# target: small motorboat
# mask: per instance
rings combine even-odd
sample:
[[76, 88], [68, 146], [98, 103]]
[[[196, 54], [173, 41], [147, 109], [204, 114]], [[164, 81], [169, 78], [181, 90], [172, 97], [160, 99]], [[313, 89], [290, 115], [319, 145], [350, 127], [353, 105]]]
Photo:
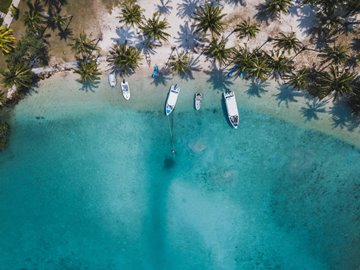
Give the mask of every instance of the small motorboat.
[[165, 113], [167, 116], [171, 114], [175, 107], [178, 97], [180, 91], [180, 87], [179, 89], [176, 84], [175, 85], [171, 85], [168, 95], [165, 108]]
[[110, 73], [109, 76], [109, 83], [111, 87], [115, 87], [117, 82], [116, 79], [116, 73], [114, 72], [112, 73]]
[[230, 68], [232, 69], [228, 72], [227, 77], [228, 78], [230, 78], [232, 75], [236, 70], [238, 66], [238, 64], [235, 64], [233, 68]]
[[223, 95], [224, 95], [226, 105], [228, 116], [228, 118], [230, 122], [235, 129], [238, 127], [239, 119], [238, 109], [236, 100], [235, 95], [236, 94], [232, 91], [224, 91]]
[[128, 100], [130, 99], [130, 88], [128, 82], [124, 81], [126, 80], [124, 78], [123, 81], [122, 80], [121, 85], [122, 93], [125, 99]]
[[151, 58], [149, 53], [147, 52], [145, 52], [145, 58], [147, 63], [150, 68], [151, 65]]
[[155, 78], [158, 73], [158, 66], [156, 65], [152, 74], [152, 78]]
[[194, 101], [194, 105], [196, 110], [200, 110], [201, 107], [202, 97], [201, 93], [196, 93], [195, 96]]

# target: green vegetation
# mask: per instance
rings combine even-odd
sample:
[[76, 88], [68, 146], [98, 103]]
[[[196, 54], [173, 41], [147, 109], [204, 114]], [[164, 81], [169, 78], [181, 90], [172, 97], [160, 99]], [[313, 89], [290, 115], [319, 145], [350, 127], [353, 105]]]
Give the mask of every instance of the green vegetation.
[[223, 9], [222, 7], [205, 4], [205, 7], [201, 6], [197, 7], [196, 11], [192, 18], [194, 21], [195, 33], [201, 33], [204, 37], [210, 31], [212, 38], [219, 36], [224, 29], [225, 25], [223, 18], [227, 15], [222, 13]]
[[179, 74], [181, 76], [186, 76], [186, 74], [190, 72], [191, 68], [190, 63], [190, 59], [188, 54], [184, 52], [182, 52], [176, 56], [174, 56], [170, 57], [169, 66], [170, 70], [175, 74]]
[[160, 19], [160, 14], [156, 12], [157, 13], [154, 13], [152, 18], [147, 19], [144, 23], [140, 25], [140, 29], [142, 30], [144, 35], [145, 35], [147, 44], [151, 47], [152, 42], [159, 41], [159, 42], [163, 41], [167, 41], [168, 37], [171, 35], [164, 31], [170, 27], [166, 19]]
[[126, 0], [121, 10], [121, 15], [117, 17], [119, 18], [119, 23], [122, 24], [128, 25], [133, 27], [136, 26], [140, 26], [143, 20], [143, 11], [139, 5], [135, 2], [131, 0]]
[[220, 38], [222, 39], [213, 39], [204, 49], [204, 54], [209, 58], [213, 59], [213, 61], [218, 63], [220, 67], [227, 63], [228, 60], [232, 52], [233, 48], [227, 48], [226, 46], [226, 42], [225, 38]]
[[10, 131], [10, 126], [5, 122], [0, 122], [0, 151], [5, 149], [7, 145], [8, 141], [8, 139]]
[[0, 3], [0, 12], [7, 13], [9, 9], [12, 2], [12, 0], [1, 0]]
[[0, 26], [0, 50], [3, 55], [10, 53], [13, 49], [14, 49], [16, 40], [13, 34], [13, 30], [4, 26]]
[[111, 65], [114, 71], [118, 71], [119, 72], [123, 75], [129, 75], [134, 72], [140, 66], [140, 62], [142, 59], [141, 52], [137, 49], [133, 47], [129, 47], [125, 45], [115, 45], [110, 49], [110, 54], [107, 60]]
[[252, 39], [256, 37], [256, 35], [260, 30], [260, 25], [255, 23], [251, 23], [250, 19], [247, 20], [243, 20], [240, 24], [239, 23], [236, 27], [233, 32], [235, 32], [240, 39], [247, 37], [248, 39]]

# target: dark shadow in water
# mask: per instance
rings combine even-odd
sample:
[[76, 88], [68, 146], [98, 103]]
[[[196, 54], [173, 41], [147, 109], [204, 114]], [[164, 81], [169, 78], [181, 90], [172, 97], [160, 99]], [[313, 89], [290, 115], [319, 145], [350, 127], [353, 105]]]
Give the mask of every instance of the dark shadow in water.
[[269, 86], [269, 83], [266, 81], [260, 82], [256, 82], [252, 81], [250, 86], [247, 91], [247, 94], [250, 96], [255, 96], [261, 98], [262, 94], [267, 92], [269, 91], [265, 88]]
[[174, 155], [170, 156], [166, 156], [164, 160], [164, 169], [169, 170], [167, 169], [172, 169], [175, 165], [175, 159]]
[[353, 115], [351, 108], [348, 106], [347, 99], [343, 98], [334, 103], [334, 104], [331, 108], [330, 112], [332, 116], [331, 118], [332, 122], [332, 127], [335, 128], [339, 128], [344, 129], [344, 128], [350, 131], [353, 131], [360, 126], [360, 118]]
[[212, 70], [208, 71], [203, 71], [206, 73], [205, 74], [209, 75], [209, 79], [206, 81], [211, 84], [214, 90], [218, 91], [222, 91], [229, 90], [231, 85], [233, 85], [233, 81], [232, 83], [225, 75], [222, 69], [219, 69], [214, 63]]
[[302, 107], [300, 110], [306, 121], [317, 120], [319, 119], [318, 114], [321, 113], [326, 113], [325, 105], [329, 102], [325, 100], [320, 100], [313, 98], [315, 99], [313, 99], [306, 101], [306, 107]]
[[300, 97], [304, 95], [300, 92], [295, 90], [291, 87], [288, 86], [284, 84], [281, 84], [279, 88], [279, 93], [274, 95], [278, 101], [278, 106], [279, 106], [284, 102], [287, 108], [290, 102], [295, 102], [299, 101], [295, 98]]

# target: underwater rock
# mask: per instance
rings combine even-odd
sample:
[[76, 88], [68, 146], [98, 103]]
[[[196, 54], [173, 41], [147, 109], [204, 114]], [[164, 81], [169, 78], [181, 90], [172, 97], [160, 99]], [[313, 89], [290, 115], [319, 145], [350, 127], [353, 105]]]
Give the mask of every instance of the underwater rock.
[[206, 145], [200, 140], [198, 140], [194, 142], [188, 144], [188, 147], [195, 153], [199, 153], [203, 152], [206, 148]]
[[0, 122], [0, 151], [5, 149], [7, 145], [10, 130], [10, 126], [5, 122]]

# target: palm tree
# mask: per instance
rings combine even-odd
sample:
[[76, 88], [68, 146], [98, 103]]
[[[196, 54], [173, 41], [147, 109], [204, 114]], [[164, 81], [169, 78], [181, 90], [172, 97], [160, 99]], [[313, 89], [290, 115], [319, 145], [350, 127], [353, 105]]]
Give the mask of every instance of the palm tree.
[[233, 48], [226, 48], [226, 41], [227, 40], [222, 37], [220, 40], [214, 39], [210, 42], [208, 46], [204, 48], [204, 53], [207, 57], [208, 58], [212, 58], [214, 61], [219, 63], [220, 67], [227, 62], [228, 59], [230, 59], [231, 51], [232, 53]]
[[0, 50], [4, 55], [9, 53], [15, 48], [15, 44], [16, 40], [13, 34], [13, 30], [4, 26], [0, 26]]
[[83, 59], [79, 59], [78, 64], [78, 68], [74, 69], [74, 73], [78, 73], [81, 77], [80, 81], [84, 84], [93, 84], [100, 79], [101, 72], [99, 71], [97, 63], [95, 59], [89, 60]]
[[155, 41], [157, 40], [161, 42], [162, 41], [167, 41], [167, 38], [171, 35], [164, 31], [170, 27], [168, 21], [167, 23], [166, 19], [161, 20], [160, 18], [160, 14], [158, 12], [154, 12], [156, 13], [153, 13], [153, 17], [146, 20], [146, 22], [141, 25], [140, 24], [140, 28], [143, 32], [146, 37], [146, 41], [149, 46], [151, 44], [151, 40]]
[[293, 70], [293, 67], [292, 62], [289, 58], [285, 57], [283, 53], [275, 52], [277, 53], [272, 52], [270, 58], [269, 56], [269, 61], [271, 69], [272, 69], [273, 76], [277, 81], [279, 78], [283, 78]]
[[335, 45], [332, 47], [326, 47], [318, 56], [324, 59], [320, 62], [323, 64], [327, 63], [335, 65], [340, 65], [346, 63], [350, 56], [347, 53], [347, 49], [344, 45], [338, 44], [340, 45]]
[[76, 38], [74, 39], [74, 43], [72, 44], [72, 48], [75, 52], [78, 57], [81, 58], [86, 58], [90, 55], [91, 55], [93, 51], [98, 49], [97, 45], [95, 41], [96, 40], [91, 40], [85, 33], [81, 33], [78, 38]]
[[179, 53], [176, 58], [175, 56], [170, 57], [169, 63], [169, 67], [171, 71], [175, 74], [180, 74], [178, 75], [182, 76], [186, 75], [189, 72], [191, 68], [189, 55], [187, 53], [183, 52]]
[[286, 52], [290, 54], [290, 53], [292, 50], [296, 52], [300, 51], [303, 47], [302, 43], [296, 38], [296, 36], [295, 32], [291, 32], [291, 33], [287, 35], [283, 33], [280, 33], [274, 40], [275, 45], [278, 49], [280, 51]]
[[28, 89], [32, 86], [33, 80], [33, 74], [29, 66], [25, 63], [21, 63], [15, 66], [12, 66], [1, 73], [3, 76], [2, 84], [3, 83], [5, 87], [12, 87], [15, 85], [18, 90]]
[[268, 79], [270, 75], [271, 71], [271, 67], [269, 65], [268, 58], [269, 57], [263, 54], [264, 55], [257, 55], [254, 57], [253, 57], [249, 70], [250, 76], [256, 79], [257, 80], [263, 81]]
[[24, 17], [24, 22], [27, 31], [34, 34], [38, 36], [42, 34], [43, 34], [44, 27], [45, 21], [46, 23], [44, 16], [40, 13], [44, 11], [40, 1], [37, 0], [33, 3], [29, 1], [27, 3], [28, 7], [28, 11], [25, 12]]
[[295, 72], [293, 71], [285, 76], [287, 80], [286, 83], [287, 84], [298, 90], [302, 90], [307, 88], [309, 84], [309, 73], [310, 73], [309, 69], [303, 68]]
[[215, 35], [219, 36], [224, 29], [225, 24], [222, 20], [226, 14], [222, 13], [223, 9], [222, 7], [205, 4], [205, 6], [198, 6], [192, 18], [194, 21], [195, 33], [201, 33], [205, 36], [209, 30], [213, 38]]
[[280, 13], [288, 13], [292, 1], [290, 0], [267, 0], [265, 4], [265, 9], [264, 11], [272, 16], [279, 16]]
[[254, 60], [254, 55], [250, 52], [246, 46], [245, 47], [241, 47], [237, 49], [234, 49], [232, 53], [231, 62], [235, 65], [236, 73], [249, 73], [252, 66], [253, 58]]
[[251, 23], [249, 18], [248, 20], [244, 20], [239, 24], [238, 24], [234, 30], [234, 31], [240, 39], [246, 37], [248, 38], [248, 40], [256, 37], [256, 35], [260, 30], [259, 25], [255, 23]]
[[355, 81], [356, 75], [355, 73], [351, 72], [347, 69], [340, 71], [338, 67], [331, 66], [329, 72], [321, 72], [319, 75], [318, 81], [320, 92], [320, 96], [321, 98], [326, 96], [333, 92], [334, 92], [334, 100], [337, 100], [341, 96], [353, 93], [353, 89]]
[[119, 71], [120, 72], [124, 74], [122, 75], [127, 75], [133, 72], [140, 66], [140, 62], [142, 59], [141, 52], [137, 49], [133, 47], [128, 47], [125, 45], [119, 45], [117, 44], [112, 47], [110, 51], [110, 55], [107, 59], [108, 62], [112, 65], [112, 69], [115, 71]]
[[132, 27], [136, 26], [140, 26], [141, 23], [143, 19], [143, 15], [142, 14], [143, 10], [141, 8], [135, 1], [127, 0], [121, 10], [121, 15], [117, 17], [119, 19], [119, 23], [132, 26]]
[[67, 4], [67, 0], [41, 0], [44, 2], [45, 6], [47, 6], [49, 11], [55, 8], [58, 11], [60, 11], [61, 7], [66, 4]]

